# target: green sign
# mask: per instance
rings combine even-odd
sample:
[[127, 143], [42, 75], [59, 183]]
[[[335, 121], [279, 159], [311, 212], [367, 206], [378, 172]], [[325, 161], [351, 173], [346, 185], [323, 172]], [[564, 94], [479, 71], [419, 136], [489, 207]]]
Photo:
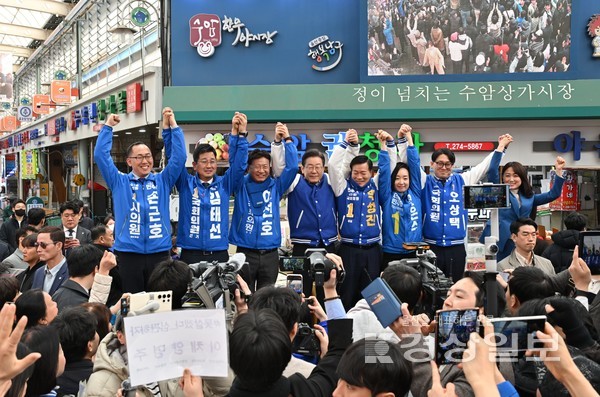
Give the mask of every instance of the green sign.
[[293, 85], [237, 86], [168, 87], [164, 91], [164, 105], [176, 108], [178, 122], [228, 122], [235, 111], [243, 111], [254, 121], [302, 121], [325, 120], [330, 121], [409, 120], [504, 119], [571, 118], [600, 117], [597, 95], [600, 90], [600, 79], [594, 80], [517, 81], [383, 84]]
[[146, 8], [142, 7], [137, 7], [132, 10], [131, 15], [131, 20], [133, 24], [139, 27], [144, 27], [148, 25], [151, 21], [151, 18], [150, 13]]
[[31, 208], [42, 208], [44, 207], [44, 203], [42, 199], [41, 198], [36, 196], [31, 196], [33, 197], [29, 197], [26, 201], [26, 207], [28, 212]]

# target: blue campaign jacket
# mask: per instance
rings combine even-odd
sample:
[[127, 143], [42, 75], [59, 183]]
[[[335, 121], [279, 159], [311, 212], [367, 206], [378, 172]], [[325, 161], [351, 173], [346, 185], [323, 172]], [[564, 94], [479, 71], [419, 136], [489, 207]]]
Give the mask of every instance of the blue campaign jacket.
[[327, 174], [324, 174], [322, 179], [316, 184], [309, 184], [304, 177], [300, 175], [296, 175], [295, 183], [290, 187], [288, 195], [288, 213], [290, 228], [290, 234], [292, 243], [306, 244], [312, 246], [316, 246], [322, 243], [327, 246], [337, 241], [338, 234], [335, 197]]
[[452, 174], [444, 183], [432, 175], [427, 175], [425, 187], [422, 192], [422, 200], [424, 221], [423, 222], [423, 240], [428, 243], [440, 246], [446, 246], [464, 244], [464, 239], [466, 235], [467, 212], [464, 208], [463, 187], [465, 184], [464, 180], [460, 175]]
[[[462, 174], [451, 174], [450, 178], [444, 183], [432, 174], [428, 175], [421, 169], [421, 180], [422, 194], [421, 198], [423, 217], [423, 241], [439, 246], [447, 246], [464, 244], [464, 240], [466, 236], [467, 212], [464, 208], [463, 185], [468, 184], [477, 184], [484, 178], [490, 168], [498, 168], [503, 153], [495, 150], [490, 153], [477, 165]], [[398, 145], [400, 159], [406, 158], [402, 151], [406, 145]]]
[[181, 168], [184, 167], [186, 158], [184, 137], [181, 128], [177, 127], [171, 130], [173, 144], [171, 160], [161, 173], [150, 173], [143, 181], [137, 178], [133, 173], [125, 174], [119, 171], [114, 165], [111, 154], [113, 135], [113, 129], [105, 125], [99, 134], [94, 153], [95, 161], [113, 196], [115, 223], [114, 235], [115, 239], [114, 250], [119, 251], [146, 254], [170, 251], [171, 247], [170, 200], [170, 192], [181, 172]]
[[409, 189], [404, 194], [393, 190], [393, 181], [391, 180], [390, 155], [387, 151], [380, 151], [379, 156], [379, 198], [382, 209], [383, 252], [405, 254], [411, 252], [402, 248], [403, 242], [422, 242], [422, 222], [420, 174], [420, 159], [417, 149], [413, 146], [409, 146], [407, 151], [410, 181]]
[[[209, 187], [205, 188], [197, 174], [190, 175], [184, 166], [176, 183], [179, 194], [179, 217], [178, 222], [177, 245], [183, 249], [209, 251], [220, 251], [228, 249], [229, 215], [229, 198], [236, 187], [241, 183], [247, 166], [248, 142], [246, 138], [235, 135], [231, 135], [229, 139], [229, 160], [230, 166], [222, 177], [215, 175]], [[163, 135], [167, 159], [170, 155], [171, 145], [171, 137], [168, 133]]]
[[283, 194], [290, 186], [298, 170], [298, 159], [297, 150], [293, 143], [285, 143], [285, 167], [281, 175], [277, 178], [269, 177], [265, 182], [256, 183], [247, 174], [243, 179], [242, 183], [236, 186], [233, 217], [229, 237], [230, 243], [240, 247], [255, 249], [269, 249], [278, 248], [281, 244], [280, 210], [279, 203]]
[[[498, 210], [499, 226], [498, 247], [497, 260], [499, 261], [510, 255], [514, 247], [514, 244], [511, 239], [510, 224], [520, 218], [529, 218], [534, 207], [552, 202], [561, 195], [562, 190], [565, 179], [560, 176], [556, 175], [552, 187], [548, 192], [540, 194], [536, 194], [528, 198], [519, 193], [519, 200], [511, 192], [510, 197], [511, 208], [503, 208]], [[498, 167], [490, 167], [488, 174], [488, 180], [493, 183], [500, 183]], [[491, 226], [489, 220], [480, 239], [482, 243], [485, 237], [491, 235]]]
[[371, 245], [379, 242], [381, 232], [379, 202], [379, 198], [375, 181], [372, 177], [365, 186], [361, 187], [350, 178], [350, 164], [353, 158], [358, 155], [359, 149], [358, 145], [353, 145], [342, 141], [334, 150], [329, 162], [329, 174], [337, 205], [339, 231], [342, 242], [359, 245]]
[[347, 181], [347, 186], [342, 195], [336, 198], [338, 211], [338, 218], [341, 241], [344, 242], [359, 245], [370, 245], [380, 242], [380, 236], [381, 232], [379, 210], [379, 200], [377, 192], [377, 186], [372, 178], [365, 186], [361, 187], [350, 178]]

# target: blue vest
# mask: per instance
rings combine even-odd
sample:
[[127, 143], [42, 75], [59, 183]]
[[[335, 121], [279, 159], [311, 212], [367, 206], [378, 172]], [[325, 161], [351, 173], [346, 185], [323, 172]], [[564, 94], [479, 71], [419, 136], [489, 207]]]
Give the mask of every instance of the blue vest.
[[118, 251], [146, 254], [168, 251], [172, 248], [171, 237], [171, 226], [169, 213], [170, 203], [170, 192], [185, 165], [186, 154], [183, 132], [180, 127], [163, 130], [163, 137], [170, 136], [172, 140], [172, 157], [162, 172], [149, 174], [146, 178], [138, 179], [133, 173], [125, 174], [118, 171], [113, 162], [111, 155], [113, 129], [105, 125], [100, 132], [95, 149], [94, 156], [97, 165], [113, 195], [115, 221], [114, 236], [115, 240], [114, 249]]
[[304, 177], [300, 176], [297, 184], [294, 188], [288, 195], [288, 213], [291, 239], [292, 243], [306, 244], [312, 246], [316, 246], [322, 243], [327, 246], [337, 240], [337, 223], [335, 199], [333, 190], [328, 181], [328, 175], [326, 173], [318, 184], [309, 184]]
[[177, 240], [177, 245], [184, 249], [210, 251], [220, 251], [228, 249], [229, 215], [229, 196], [242, 181], [247, 164], [248, 140], [232, 135], [229, 140], [230, 146], [230, 166], [223, 176], [215, 176], [210, 186], [204, 187], [197, 175], [190, 175], [184, 168], [176, 184], [179, 194], [179, 201], [180, 205]]
[[424, 217], [423, 226], [423, 241], [439, 246], [447, 246], [463, 244], [466, 234], [467, 212], [464, 208], [464, 201], [463, 192], [464, 180], [459, 174], [453, 174], [443, 183], [432, 175], [427, 175], [425, 186], [422, 192], [422, 205]]
[[230, 243], [240, 247], [255, 249], [269, 249], [278, 248], [281, 244], [280, 210], [279, 203], [283, 194], [291, 185], [297, 173], [298, 167], [298, 158], [297, 149], [291, 141], [285, 144], [285, 168], [278, 178], [269, 177], [266, 181], [259, 183], [254, 182], [249, 175], [245, 176], [242, 181], [235, 189], [234, 211], [229, 236]]
[[382, 151], [379, 155], [379, 195], [382, 209], [383, 251], [389, 253], [407, 254], [411, 252], [402, 248], [403, 242], [422, 242], [422, 223], [420, 173], [420, 165], [419, 154], [414, 146], [409, 146], [407, 151], [410, 179], [409, 189], [404, 194], [392, 190], [389, 152]]
[[347, 186], [342, 195], [336, 198], [337, 203], [339, 228], [342, 243], [343, 242], [359, 245], [371, 245], [379, 242], [381, 232], [379, 214], [379, 199], [376, 185], [372, 179], [362, 188], [357, 185], [350, 177], [347, 181]]

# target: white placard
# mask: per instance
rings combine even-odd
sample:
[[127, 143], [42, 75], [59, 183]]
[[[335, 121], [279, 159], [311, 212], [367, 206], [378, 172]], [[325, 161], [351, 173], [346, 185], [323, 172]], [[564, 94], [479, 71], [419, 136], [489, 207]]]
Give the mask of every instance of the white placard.
[[199, 376], [226, 377], [228, 373], [228, 350], [225, 314], [224, 310], [217, 309], [207, 310], [188, 310], [157, 313], [124, 318], [124, 323], [127, 347], [129, 372], [131, 384], [135, 386], [157, 381], [181, 377], [185, 368], [190, 368], [193, 374]]

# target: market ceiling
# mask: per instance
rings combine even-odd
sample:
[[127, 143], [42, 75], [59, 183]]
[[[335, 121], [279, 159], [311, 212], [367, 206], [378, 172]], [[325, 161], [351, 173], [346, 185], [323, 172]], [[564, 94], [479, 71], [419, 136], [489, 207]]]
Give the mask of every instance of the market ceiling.
[[15, 72], [52, 33], [64, 19], [79, 0], [0, 0], [0, 52], [9, 52], [13, 54], [13, 69]]

